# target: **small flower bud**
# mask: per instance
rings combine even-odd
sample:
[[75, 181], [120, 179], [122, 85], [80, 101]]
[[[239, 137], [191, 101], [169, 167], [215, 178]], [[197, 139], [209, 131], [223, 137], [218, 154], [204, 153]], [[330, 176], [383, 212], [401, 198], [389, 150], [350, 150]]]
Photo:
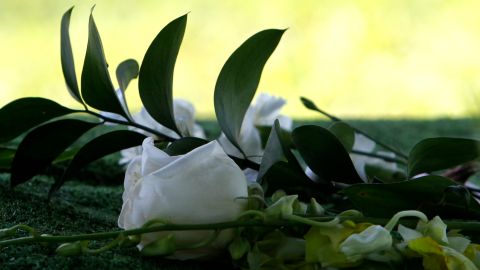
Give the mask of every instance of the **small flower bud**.
[[342, 218], [352, 218], [363, 217], [363, 215], [360, 211], [353, 209], [349, 209], [351, 210], [348, 210], [341, 212], [338, 216]]
[[435, 216], [433, 219], [426, 223], [424, 222], [419, 222], [416, 229], [419, 231], [423, 232], [424, 235], [429, 236], [435, 240], [436, 241], [444, 245], [448, 244], [448, 240], [446, 230], [447, 232], [447, 226], [442, 220], [439, 216]]
[[61, 245], [57, 247], [56, 252], [58, 255], [65, 256], [71, 256], [80, 255], [82, 252], [82, 243], [79, 241], [76, 242], [68, 243], [61, 244]]
[[129, 236], [123, 237], [119, 242], [119, 246], [125, 248], [133, 247], [139, 244], [141, 239], [139, 235], [131, 235]]
[[253, 195], [258, 195], [263, 197], [264, 196], [264, 192], [262, 186], [259, 184], [255, 182], [256, 183], [250, 183], [248, 186], [248, 193], [250, 196]]
[[282, 190], [278, 190], [274, 192], [271, 197], [272, 202], [274, 203], [280, 199], [281, 198], [287, 196], [286, 192]]
[[296, 200], [293, 205], [293, 212], [296, 214], [302, 215], [306, 214], [308, 207], [306, 204], [297, 200]]
[[228, 248], [231, 256], [233, 260], [237, 260], [241, 258], [249, 251], [250, 251], [250, 246], [249, 242], [245, 239], [240, 237], [236, 237], [229, 246]]
[[145, 256], [167, 256], [172, 254], [175, 253], [176, 249], [176, 245], [175, 238], [173, 234], [170, 234], [165, 237], [147, 245], [141, 250], [141, 254]]
[[265, 208], [265, 213], [270, 216], [278, 216], [289, 215], [293, 214], [293, 205], [297, 199], [299, 195], [291, 195], [287, 196], [284, 196], [279, 199], [273, 204], [266, 209]]
[[307, 213], [308, 215], [312, 215], [319, 216], [324, 215], [325, 211], [323, 207], [313, 198], [311, 198], [310, 203], [307, 208]]

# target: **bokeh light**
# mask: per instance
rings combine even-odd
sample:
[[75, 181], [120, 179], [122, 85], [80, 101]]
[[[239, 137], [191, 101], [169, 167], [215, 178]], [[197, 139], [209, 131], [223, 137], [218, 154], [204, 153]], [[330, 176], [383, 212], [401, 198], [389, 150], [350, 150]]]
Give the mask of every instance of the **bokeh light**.
[[[213, 118], [213, 89], [220, 69], [230, 54], [250, 35], [267, 28], [289, 28], [279, 46], [265, 68], [259, 91], [281, 96], [289, 101], [283, 112], [297, 118], [318, 117], [302, 107], [298, 97], [305, 96], [313, 100], [323, 109], [343, 117], [360, 118], [405, 118], [464, 117], [477, 109], [476, 92], [480, 86], [480, 1], [462, 0], [385, 1], [381, 0], [349, 1], [320, 0], [302, 1], [213, 1], [112, 1], [58, 1], [54, 0], [28, 1], [1, 0], [0, 5], [0, 106], [23, 96], [40, 96], [53, 99], [66, 106], [79, 107], [66, 91], [60, 64], [60, 18], [70, 6], [75, 5], [70, 30], [78, 76], [80, 75], [86, 44], [88, 18], [91, 7], [96, 4], [94, 14], [103, 42], [112, 77], [116, 66], [125, 59], [133, 58], [140, 62], [148, 46], [161, 28], [177, 17], [189, 12], [187, 29], [175, 71], [174, 96], [188, 99], [194, 103], [201, 118]], [[134, 112], [140, 105], [136, 82], [127, 91], [128, 101]]]

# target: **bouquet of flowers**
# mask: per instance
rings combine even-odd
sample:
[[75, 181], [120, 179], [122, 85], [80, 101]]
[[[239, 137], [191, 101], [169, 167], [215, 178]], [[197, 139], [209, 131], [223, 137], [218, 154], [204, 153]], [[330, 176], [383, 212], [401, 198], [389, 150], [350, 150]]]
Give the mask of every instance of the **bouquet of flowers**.
[[[187, 14], [175, 19], [162, 29], [148, 49], [140, 66], [133, 58], [122, 62], [116, 70], [118, 89], [113, 86], [96, 24], [90, 14], [88, 43], [79, 88], [69, 36], [70, 9], [63, 16], [61, 23], [61, 62], [67, 89], [83, 109], [67, 108], [49, 99], [31, 97], [15, 100], [0, 109], [0, 154], [1, 166], [10, 170], [12, 187], [22, 184], [52, 164], [68, 161], [68, 166], [61, 177], [56, 178], [47, 196], [51, 198], [80, 168], [106, 155], [120, 151], [122, 155], [118, 166], [126, 166], [122, 207], [118, 222], [120, 230], [74, 235], [46, 235], [25, 224], [0, 229], [0, 250], [12, 245], [31, 244], [58, 245], [57, 254], [63, 256], [99, 253], [120, 248], [136, 246], [142, 255], [182, 260], [206, 260], [228, 255], [234, 266], [243, 269], [333, 269], [338, 268], [381, 269], [478, 269], [480, 265], [480, 246], [476, 234], [480, 229], [480, 206], [477, 200], [479, 190], [466, 184], [466, 180], [477, 170], [480, 140], [441, 137], [421, 140], [407, 155], [319, 108], [309, 98], [300, 98], [306, 108], [318, 112], [331, 120], [331, 126], [305, 125], [293, 128], [292, 119], [279, 113], [286, 100], [262, 93], [252, 105], [264, 66], [286, 30], [270, 29], [259, 32], [247, 39], [228, 59], [220, 72], [215, 86], [214, 99], [216, 118], [222, 133], [218, 138], [207, 138], [201, 126], [195, 122], [195, 109], [189, 101], [173, 99], [172, 86], [174, 67], [186, 26]], [[137, 78], [143, 107], [138, 114], [130, 114], [124, 94], [130, 82]], [[97, 136], [80, 146], [72, 147], [72, 143], [89, 131], [103, 125], [126, 126]], [[17, 148], [6, 147], [7, 143], [21, 135], [21, 140]], [[106, 241], [104, 245], [92, 244], [96, 240]]]

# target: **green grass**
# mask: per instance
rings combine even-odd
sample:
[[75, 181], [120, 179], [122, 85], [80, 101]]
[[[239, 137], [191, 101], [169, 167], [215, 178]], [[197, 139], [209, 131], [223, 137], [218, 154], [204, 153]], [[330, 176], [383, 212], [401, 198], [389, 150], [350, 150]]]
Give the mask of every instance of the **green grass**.
[[[115, 166], [118, 155], [114, 155], [93, 163], [79, 174], [77, 181], [69, 181], [49, 204], [45, 201], [49, 186], [59, 171], [50, 170], [47, 175], [36, 176], [33, 180], [18, 186], [13, 192], [9, 187], [9, 174], [0, 174], [0, 229], [21, 223], [35, 227], [42, 233], [61, 234], [85, 233], [117, 229], [117, 217], [121, 209], [122, 179], [122, 169]], [[28, 245], [24, 246], [8, 247], [0, 250], [0, 269], [153, 269], [231, 269], [227, 255], [223, 261], [219, 260], [212, 262], [182, 262], [140, 257], [135, 248], [111, 251], [95, 256], [61, 257], [55, 255], [55, 246]], [[457, 120], [441, 119], [433, 121], [402, 120], [398, 121], [350, 121], [353, 125], [388, 143], [396, 146], [406, 152], [419, 140], [426, 137], [447, 136], [480, 138], [479, 122], [471, 119]], [[219, 133], [215, 123], [202, 123], [210, 136], [214, 137]], [[313, 122], [303, 122], [298, 124], [310, 124]], [[319, 125], [328, 125], [325, 121]]]

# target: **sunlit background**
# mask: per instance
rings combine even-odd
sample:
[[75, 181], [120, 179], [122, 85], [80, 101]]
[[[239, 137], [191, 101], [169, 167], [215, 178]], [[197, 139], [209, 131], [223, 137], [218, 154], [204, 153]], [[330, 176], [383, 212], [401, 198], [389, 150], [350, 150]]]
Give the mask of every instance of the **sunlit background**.
[[[201, 119], [213, 117], [213, 90], [219, 71], [228, 57], [242, 42], [255, 33], [266, 28], [289, 28], [264, 70], [259, 91], [281, 96], [289, 101], [283, 112], [297, 118], [317, 117], [302, 107], [298, 97], [305, 96], [315, 101], [320, 107], [339, 116], [353, 118], [408, 118], [463, 117], [478, 112], [476, 94], [480, 86], [480, 1], [470, 0], [443, 1], [439, 0], [343, 1], [330, 0], [294, 1], [259, 1], [253, 0], [231, 1], [106, 1], [64, 1], [52, 0], [32, 1], [0, 0], [0, 106], [23, 96], [39, 96], [53, 99], [66, 106], [79, 107], [67, 93], [60, 67], [60, 18], [70, 6], [75, 5], [70, 30], [78, 76], [80, 75], [86, 44], [88, 18], [91, 7], [96, 4], [94, 14], [102, 39], [112, 78], [117, 64], [128, 58], [133, 58], [140, 62], [148, 46], [161, 28], [177, 17], [189, 12], [187, 29], [175, 70], [174, 96], [188, 99], [193, 102]], [[136, 81], [127, 90], [127, 97], [133, 112], [140, 106]]]

